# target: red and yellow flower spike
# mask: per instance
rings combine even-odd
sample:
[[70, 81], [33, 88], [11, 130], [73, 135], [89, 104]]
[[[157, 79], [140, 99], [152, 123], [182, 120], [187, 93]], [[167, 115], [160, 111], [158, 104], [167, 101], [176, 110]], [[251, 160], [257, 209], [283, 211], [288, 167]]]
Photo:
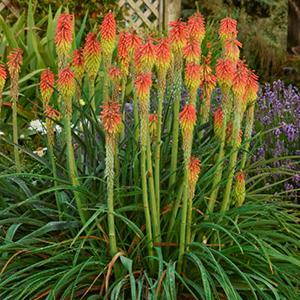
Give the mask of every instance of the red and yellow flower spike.
[[193, 132], [192, 131], [197, 119], [195, 106], [192, 104], [186, 104], [182, 110], [179, 115], [179, 119], [180, 125], [184, 135], [187, 133]]
[[201, 66], [193, 62], [192, 62], [188, 64], [187, 63], [185, 70], [185, 83], [190, 93], [192, 94], [196, 92], [200, 84], [201, 80]]
[[116, 40], [116, 24], [113, 13], [109, 12], [104, 18], [104, 19], [101, 26], [101, 33], [102, 51], [104, 56], [108, 56], [109, 57], [112, 55], [114, 48]]
[[245, 181], [245, 174], [243, 171], [239, 171], [236, 175], [236, 180], [234, 190], [234, 196], [236, 203], [236, 204], [238, 207], [242, 205], [244, 203], [246, 194]]
[[113, 81], [119, 82], [120, 81], [122, 77], [122, 73], [120, 69], [116, 66], [111, 66], [108, 73], [110, 79]]
[[138, 97], [142, 100], [148, 97], [150, 92], [150, 90], [152, 83], [151, 73], [143, 73], [138, 75], [135, 81], [135, 86]]
[[158, 118], [157, 114], [153, 114], [155, 113], [149, 115], [149, 133], [152, 139], [154, 139], [157, 135]]
[[53, 93], [54, 89], [55, 80], [53, 72], [49, 69], [45, 69], [41, 74], [40, 79], [40, 89], [41, 97], [43, 102], [43, 106], [46, 107], [48, 104]]
[[223, 117], [223, 112], [221, 107], [220, 107], [215, 111], [214, 116], [214, 133], [217, 139], [221, 140], [222, 135]]
[[50, 105], [46, 105], [45, 110], [45, 115], [46, 117], [51, 119], [54, 120], [58, 121], [61, 117], [61, 115], [59, 111], [55, 109], [51, 106]]
[[56, 50], [59, 57], [66, 57], [69, 53], [71, 49], [74, 29], [74, 16], [71, 14], [67, 14], [65, 13], [60, 15], [57, 23], [55, 39]]
[[86, 73], [87, 73], [89, 78], [91, 79], [95, 79], [99, 69], [101, 60], [101, 45], [97, 38], [96, 34], [92, 32], [91, 32], [89, 33], [88, 33], [85, 40], [85, 44], [83, 50], [84, 65]]
[[57, 84], [58, 91], [59, 91], [64, 99], [69, 99], [73, 97], [75, 93], [75, 83], [74, 74], [69, 67], [66, 67], [66, 68], [59, 70]]
[[240, 48], [242, 48], [242, 44], [236, 39], [229, 39], [224, 41], [223, 51], [223, 55], [224, 59], [228, 59], [234, 61], [232, 62], [236, 62], [239, 60], [240, 52]]
[[200, 45], [198, 41], [194, 38], [189, 38], [187, 41], [186, 45], [183, 49], [183, 55], [186, 60], [187, 63], [192, 62], [198, 63], [200, 61], [201, 53]]
[[3, 91], [7, 76], [7, 72], [5, 67], [1, 62], [0, 65], [0, 96], [1, 98], [2, 91]]
[[236, 97], [238, 97], [241, 102], [244, 95], [247, 83], [248, 75], [248, 70], [246, 64], [241, 60], [240, 59], [237, 63], [235, 74], [234, 76], [232, 89]]
[[112, 101], [110, 101], [105, 103], [105, 104], [101, 106], [101, 111], [100, 116], [102, 124], [107, 135], [114, 136], [120, 132], [122, 123], [122, 116], [120, 110], [120, 104], [116, 102]]
[[130, 42], [129, 37], [129, 33], [125, 31], [122, 31], [120, 34], [117, 49], [118, 57], [120, 64], [120, 68], [122, 72], [122, 74], [125, 78], [128, 74], [128, 73], [130, 58], [129, 48]]
[[171, 63], [172, 57], [171, 51], [169, 38], [165, 37], [160, 39], [158, 44], [156, 46], [156, 61], [155, 61], [158, 73], [163, 74], [165, 75], [167, 72], [169, 68]]
[[177, 20], [177, 21], [172, 22], [168, 25], [171, 27], [169, 34], [172, 47], [173, 50], [178, 53], [181, 53], [183, 48], [185, 47], [188, 35], [187, 27], [186, 23], [182, 22], [181, 20]]
[[18, 75], [20, 71], [22, 63], [23, 63], [23, 50], [20, 48], [16, 48], [18, 49], [13, 49], [9, 54], [7, 58], [7, 64], [9, 73], [11, 78], [17, 77], [15, 76]]
[[257, 94], [259, 89], [258, 77], [252, 70], [248, 70], [247, 82], [244, 96], [248, 104], [250, 104], [254, 102], [257, 98]]
[[205, 33], [205, 22], [203, 17], [201, 13], [200, 12], [196, 12], [194, 15], [190, 16], [187, 22], [187, 29], [189, 37], [190, 37], [197, 40], [197, 41], [200, 47], [203, 39], [204, 39]]
[[84, 62], [83, 53], [83, 49], [79, 48], [81, 49], [78, 49], [73, 52], [73, 56], [72, 65], [75, 77], [80, 83], [84, 75]]
[[151, 72], [156, 60], [156, 49], [153, 43], [151, 38], [149, 37], [145, 43], [140, 45], [137, 49], [135, 53], [135, 65], [137, 72]]
[[217, 79], [221, 86], [223, 86], [227, 88], [229, 88], [232, 86], [235, 73], [235, 65], [231, 60], [227, 60], [219, 59], [217, 61], [216, 69], [216, 73]]
[[130, 33], [129, 33], [127, 38], [128, 38], [129, 47], [128, 48], [130, 56], [133, 57], [135, 54], [135, 52], [139, 47], [142, 43], [142, 39], [137, 35], [135, 31], [134, 31]]
[[196, 157], [195, 156], [191, 156], [190, 158], [189, 165], [188, 179], [189, 189], [189, 197], [192, 199], [194, 196], [196, 184], [198, 180], [201, 169], [201, 164], [200, 160]]
[[238, 33], [237, 28], [237, 21], [234, 19], [228, 17], [223, 19], [222, 19], [220, 23], [219, 34], [220, 37], [222, 41], [224, 41], [228, 39], [236, 39]]

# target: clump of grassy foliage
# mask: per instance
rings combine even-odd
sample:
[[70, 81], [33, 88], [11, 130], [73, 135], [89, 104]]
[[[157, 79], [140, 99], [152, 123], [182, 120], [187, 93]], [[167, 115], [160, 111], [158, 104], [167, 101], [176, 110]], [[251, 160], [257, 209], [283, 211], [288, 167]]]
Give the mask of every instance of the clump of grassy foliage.
[[[28, 30], [23, 33], [20, 20], [11, 31], [2, 20], [1, 25], [6, 39], [1, 46], [23, 47], [23, 65], [18, 61], [18, 98], [8, 92], [17, 86], [7, 84], [3, 94], [5, 106], [1, 118], [5, 135], [1, 139], [1, 151], [0, 198], [1, 215], [0, 276], [0, 294], [3, 299], [95, 299], [106, 297], [113, 299], [224, 299], [297, 299], [299, 295], [298, 276], [300, 272], [299, 245], [299, 216], [293, 205], [283, 203], [271, 195], [263, 194], [264, 188], [257, 184], [272, 171], [256, 172], [265, 165], [249, 165], [251, 135], [258, 82], [256, 77], [239, 58], [239, 46], [235, 20], [228, 18], [222, 20], [219, 32], [222, 48], [215, 75], [210, 59], [212, 48], [201, 46], [205, 33], [204, 20], [198, 12], [185, 23], [178, 21], [173, 23], [168, 37], [141, 37], [132, 31], [122, 31], [118, 36], [112, 12], [106, 16], [100, 28], [89, 34], [82, 43], [86, 17], [76, 34], [73, 15], [59, 11], [54, 18], [49, 11], [47, 37], [38, 38], [32, 12], [29, 6]], [[23, 127], [27, 120], [22, 111], [28, 101], [37, 107], [36, 114], [46, 122], [46, 135], [40, 143], [47, 148], [47, 155], [37, 155], [29, 143], [11, 137], [9, 100], [22, 105], [16, 106], [19, 118], [13, 118], [14, 128]], [[213, 86], [220, 85], [224, 96], [214, 119], [210, 114]], [[183, 85], [188, 90], [188, 101], [181, 103], [181, 92]], [[199, 85], [204, 92], [201, 100], [197, 91]], [[18, 157], [13, 159], [13, 148]], [[37, 77], [42, 72], [40, 83]]]

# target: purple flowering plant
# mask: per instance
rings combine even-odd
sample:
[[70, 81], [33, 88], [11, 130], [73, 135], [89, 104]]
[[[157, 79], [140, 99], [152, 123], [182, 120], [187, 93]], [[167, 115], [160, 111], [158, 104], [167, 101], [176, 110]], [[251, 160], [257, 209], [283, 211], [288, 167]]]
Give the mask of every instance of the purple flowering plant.
[[253, 156], [253, 161], [271, 161], [269, 167], [278, 170], [291, 170], [293, 175], [287, 177], [288, 172], [283, 179], [282, 175], [277, 172], [269, 176], [267, 184], [272, 185], [275, 181], [282, 182], [284, 189], [293, 200], [297, 200], [300, 186], [300, 125], [300, 92], [298, 88], [292, 85], [286, 85], [283, 81], [279, 80], [270, 84], [268, 83], [262, 86], [259, 97], [257, 101], [256, 113], [254, 129], [254, 135], [260, 132], [264, 132], [259, 138], [259, 146]]

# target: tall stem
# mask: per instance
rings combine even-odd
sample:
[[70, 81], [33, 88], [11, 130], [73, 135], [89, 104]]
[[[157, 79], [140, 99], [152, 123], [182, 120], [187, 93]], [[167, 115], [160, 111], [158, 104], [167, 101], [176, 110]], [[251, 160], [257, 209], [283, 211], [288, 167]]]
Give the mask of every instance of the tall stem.
[[21, 172], [21, 168], [19, 152], [18, 147], [18, 134], [17, 115], [17, 96], [15, 95], [12, 100], [13, 100], [12, 107], [13, 128], [13, 135], [14, 151], [14, 155], [16, 167], [16, 170], [18, 173]]
[[165, 75], [161, 77], [163, 78], [159, 78], [159, 91], [158, 102], [157, 113], [158, 117], [157, 132], [156, 140], [155, 157], [155, 189], [156, 193], [157, 209], [159, 216], [160, 214], [160, 157], [161, 141], [162, 119], [162, 111], [164, 95], [166, 83]]
[[254, 104], [252, 104], [248, 109], [246, 115], [246, 126], [244, 136], [245, 143], [241, 160], [241, 170], [244, 170], [248, 157], [248, 154], [250, 145], [250, 141], [252, 133], [254, 118]]
[[175, 59], [176, 63], [174, 67], [175, 68], [174, 73], [174, 89], [175, 95], [173, 113], [173, 131], [172, 142], [171, 161], [170, 172], [169, 187], [173, 185], [175, 183], [176, 179], [177, 160], [178, 154], [178, 148], [179, 126], [179, 115], [181, 95], [182, 81], [182, 57], [177, 55]]
[[[64, 118], [64, 127], [67, 150], [67, 156], [69, 173], [69, 177], [72, 185], [75, 189], [80, 185], [79, 182], [77, 175], [77, 170], [75, 160], [74, 151], [72, 142], [71, 123], [70, 117], [67, 113]], [[87, 219], [83, 207], [82, 202], [79, 191], [74, 190], [74, 195], [78, 212], [82, 223], [83, 225], [85, 224]]]
[[95, 94], [95, 79], [93, 78], [89, 78], [89, 96], [91, 100], [90, 99], [91, 103], [91, 106], [93, 110], [94, 113], [96, 113], [96, 109]]
[[221, 211], [223, 213], [227, 211], [230, 205], [230, 200], [232, 184], [236, 166], [239, 147], [239, 141], [238, 143], [240, 127], [240, 122], [241, 116], [239, 106], [237, 99], [235, 99], [235, 105], [234, 109], [235, 113], [234, 114], [234, 118], [232, 127], [231, 144], [232, 148], [230, 156], [229, 161], [228, 173], [226, 185], [220, 212]]
[[223, 164], [225, 153], [224, 149], [225, 147], [226, 138], [227, 120], [227, 113], [224, 113], [222, 123], [222, 127], [221, 138], [219, 147], [219, 151], [216, 163], [216, 169], [214, 175], [212, 186], [212, 192], [211, 192], [208, 204], [207, 211], [209, 214], [213, 212], [218, 194], [222, 177], [223, 169]]
[[153, 229], [154, 239], [155, 243], [160, 241], [160, 226], [159, 217], [157, 209], [157, 204], [155, 196], [155, 190], [153, 174], [152, 165], [152, 160], [151, 147], [149, 135], [149, 129], [148, 127], [147, 146], [147, 170], [149, 187], [150, 203], [151, 212], [152, 218]]
[[107, 136], [106, 147], [106, 165], [107, 187], [107, 195], [108, 217], [108, 228], [109, 232], [110, 250], [110, 255], [113, 257], [117, 252], [117, 247], [115, 230], [114, 213], [114, 157], [115, 137], [111, 137]]

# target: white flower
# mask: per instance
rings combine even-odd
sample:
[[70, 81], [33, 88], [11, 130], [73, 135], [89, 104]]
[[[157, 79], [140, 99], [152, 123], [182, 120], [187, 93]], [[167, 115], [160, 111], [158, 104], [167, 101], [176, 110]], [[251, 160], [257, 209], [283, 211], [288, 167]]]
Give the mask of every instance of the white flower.
[[0, 136], [4, 136], [6, 134], [2, 131], [0, 131]]
[[47, 133], [45, 126], [45, 125], [41, 120], [37, 119], [38, 120], [34, 120], [30, 122], [29, 129], [34, 131], [38, 133], [41, 133], [42, 135]]
[[24, 133], [23, 135], [22, 133], [20, 136], [20, 139], [24, 139], [25, 137]]

